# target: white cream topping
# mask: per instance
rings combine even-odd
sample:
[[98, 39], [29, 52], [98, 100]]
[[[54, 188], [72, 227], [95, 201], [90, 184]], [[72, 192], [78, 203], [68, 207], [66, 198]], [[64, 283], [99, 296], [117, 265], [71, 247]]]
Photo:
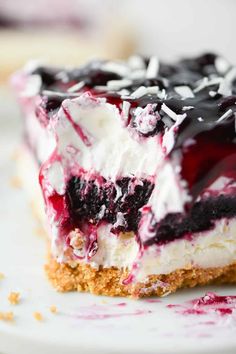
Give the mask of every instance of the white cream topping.
[[157, 221], [163, 218], [166, 214], [171, 213], [180, 213], [184, 211], [184, 205], [192, 199], [187, 192], [186, 186], [181, 183], [180, 172], [179, 168], [180, 164], [179, 157], [176, 153], [174, 157], [173, 155], [172, 164], [168, 159], [163, 163], [157, 171], [156, 178], [154, 182], [154, 189], [148, 203], [151, 207], [153, 211]]
[[[100, 173], [104, 177], [114, 181], [120, 176], [129, 176], [133, 175], [137, 177], [148, 176], [154, 176], [156, 168], [163, 156], [158, 136], [151, 137], [144, 139], [140, 142], [123, 124], [120, 114], [117, 108], [100, 99], [95, 102], [85, 94], [77, 99], [64, 101], [63, 105], [73, 121], [72, 124], [67, 118], [62, 108], [60, 109], [57, 121], [55, 125], [55, 130], [58, 137], [58, 149], [61, 156], [67, 158], [66, 146], [70, 145], [74, 146], [78, 151], [74, 163], [87, 171], [92, 171]], [[82, 139], [73, 126], [73, 123], [78, 124], [84, 135], [87, 137], [88, 143]], [[52, 164], [51, 168], [54, 168]]]
[[40, 162], [46, 161], [52, 153], [56, 146], [56, 142], [54, 136], [49, 126], [46, 130], [46, 128], [41, 126], [37, 118], [36, 118], [34, 113], [31, 113], [26, 117], [25, 122], [25, 128], [27, 132], [27, 137], [29, 140], [31, 146], [37, 150], [35, 152], [37, 157]]

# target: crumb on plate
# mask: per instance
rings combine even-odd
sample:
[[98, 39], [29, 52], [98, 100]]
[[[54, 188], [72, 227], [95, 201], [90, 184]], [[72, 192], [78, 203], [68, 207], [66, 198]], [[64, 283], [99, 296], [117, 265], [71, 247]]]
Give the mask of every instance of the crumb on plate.
[[57, 307], [54, 305], [53, 304], [50, 308], [51, 313], [55, 313], [53, 314], [57, 313]]
[[12, 312], [0, 312], [0, 320], [9, 322], [12, 321], [13, 321], [14, 317], [14, 313]]
[[34, 312], [33, 314], [34, 318], [38, 321], [42, 321], [43, 317], [41, 313], [39, 312]]
[[18, 292], [11, 292], [8, 297], [8, 302], [9, 300], [10, 304], [15, 305], [19, 303], [20, 301], [20, 293]]
[[1, 271], [0, 273], [0, 280], [4, 279], [5, 277], [5, 276]]
[[11, 187], [16, 188], [20, 188], [22, 187], [22, 183], [21, 179], [17, 176], [13, 176], [10, 180], [9, 182]]

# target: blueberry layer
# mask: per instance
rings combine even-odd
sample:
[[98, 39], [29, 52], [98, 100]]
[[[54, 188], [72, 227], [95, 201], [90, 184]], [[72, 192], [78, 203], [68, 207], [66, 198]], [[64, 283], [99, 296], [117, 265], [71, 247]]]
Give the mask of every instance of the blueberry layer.
[[221, 195], [217, 197], [212, 197], [195, 203], [188, 213], [186, 214], [177, 213], [169, 214], [159, 223], [155, 223], [154, 218], [152, 228], [155, 232], [156, 236], [146, 241], [144, 245], [149, 246], [153, 244], [164, 244], [180, 238], [184, 236], [192, 236], [193, 233], [210, 230], [214, 227], [214, 221], [224, 218], [232, 218], [236, 216], [236, 196], [229, 196]]
[[[114, 225], [113, 232], [127, 231], [133, 231], [137, 233], [141, 215], [140, 209], [147, 203], [153, 189], [153, 185], [150, 182], [143, 180], [142, 184], [135, 186], [133, 193], [128, 192], [133, 181], [129, 178], [122, 178], [115, 183], [120, 187], [120, 195], [117, 199], [117, 190], [113, 184], [104, 180], [101, 184], [94, 180], [86, 181], [77, 177], [73, 177], [69, 182], [67, 188], [66, 196], [72, 228], [80, 227], [85, 223], [99, 224], [102, 220]], [[210, 230], [214, 227], [214, 222], [223, 218], [231, 218], [236, 216], [236, 196], [221, 195], [217, 197], [211, 197], [194, 203], [188, 212], [182, 214], [178, 213], [169, 214], [157, 224], [154, 217], [151, 224], [152, 231], [156, 235], [144, 243], [145, 245], [160, 244], [164, 244], [187, 235], [188, 236], [198, 232]], [[124, 224], [116, 226], [118, 212], [124, 216]]]
[[[80, 227], [82, 222], [87, 222], [95, 224], [101, 221], [105, 221], [114, 224], [116, 223], [118, 213], [122, 213], [124, 219], [121, 225], [114, 226], [113, 231], [137, 231], [138, 226], [141, 214], [139, 209], [147, 203], [153, 189], [153, 185], [146, 180], [141, 181], [133, 187], [135, 181], [129, 178], [123, 178], [116, 181], [116, 186], [112, 183], [107, 181], [103, 178], [98, 181], [94, 180], [85, 181], [84, 179], [77, 177], [72, 177], [68, 183], [66, 193], [70, 217], [74, 227]], [[119, 188], [119, 195], [117, 195], [117, 188]], [[133, 188], [132, 192], [129, 191]]]

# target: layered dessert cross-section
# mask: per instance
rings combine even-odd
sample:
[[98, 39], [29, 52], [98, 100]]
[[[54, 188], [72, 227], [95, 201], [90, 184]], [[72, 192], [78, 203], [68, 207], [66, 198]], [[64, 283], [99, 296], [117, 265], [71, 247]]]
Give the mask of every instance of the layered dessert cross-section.
[[[48, 223], [51, 246], [51, 258], [46, 268], [49, 277], [58, 290], [65, 291], [71, 290], [88, 291], [96, 294], [134, 296], [164, 295], [182, 287], [215, 282], [236, 282], [236, 130], [235, 126], [236, 100], [236, 69], [223, 57], [208, 53], [196, 58], [188, 58], [171, 64], [159, 62], [157, 57], [146, 58], [134, 56], [125, 61], [93, 61], [82, 67], [66, 69], [29, 65], [14, 76], [13, 81], [24, 117], [24, 132], [25, 144], [31, 156], [25, 167], [27, 173], [38, 175]], [[36, 177], [26, 177], [28, 182], [36, 183]]]

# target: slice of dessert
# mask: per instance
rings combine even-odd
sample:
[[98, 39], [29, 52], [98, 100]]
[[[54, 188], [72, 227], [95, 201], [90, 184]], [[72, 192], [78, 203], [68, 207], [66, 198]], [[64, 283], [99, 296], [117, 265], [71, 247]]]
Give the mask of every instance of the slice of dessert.
[[171, 65], [160, 63], [155, 56], [148, 59], [139, 56], [131, 57], [127, 62], [95, 61], [78, 69], [65, 70], [48, 67], [29, 67], [14, 76], [13, 81], [24, 116], [25, 142], [32, 155], [35, 164], [25, 166], [31, 172], [36, 169], [43, 194], [47, 219], [50, 226], [51, 258], [47, 268], [48, 276], [57, 289], [64, 291], [70, 290], [89, 291], [95, 294], [144, 296], [166, 294], [181, 287], [214, 282], [236, 282], [236, 140], [235, 123], [236, 101], [236, 69], [221, 57], [211, 54], [206, 54], [194, 59], [185, 59]]

